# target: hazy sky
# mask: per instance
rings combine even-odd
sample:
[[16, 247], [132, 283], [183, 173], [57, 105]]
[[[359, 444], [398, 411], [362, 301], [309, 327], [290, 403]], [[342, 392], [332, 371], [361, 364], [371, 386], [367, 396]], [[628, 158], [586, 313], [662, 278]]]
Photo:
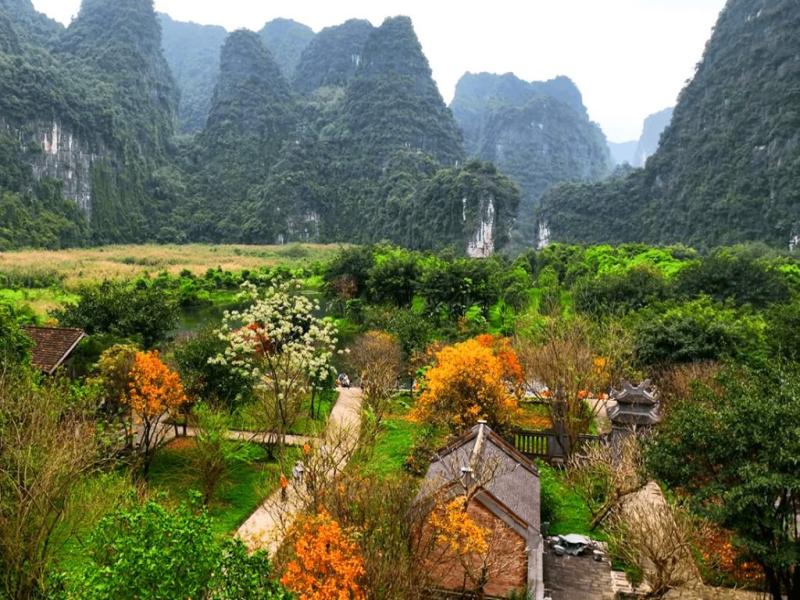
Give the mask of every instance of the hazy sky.
[[[465, 71], [513, 72], [526, 80], [543, 80], [562, 74], [571, 77], [579, 87], [592, 119], [599, 122], [610, 141], [637, 139], [645, 116], [673, 104], [685, 81], [692, 76], [724, 0], [317, 0], [155, 0], [155, 8], [179, 20], [221, 25], [231, 30], [241, 27], [259, 30], [266, 21], [278, 17], [292, 18], [318, 30], [353, 17], [365, 18], [377, 25], [386, 17], [401, 14], [410, 15], [445, 101], [451, 101], [457, 81]], [[81, 0], [32, 0], [37, 9], [66, 24], [78, 11]]]

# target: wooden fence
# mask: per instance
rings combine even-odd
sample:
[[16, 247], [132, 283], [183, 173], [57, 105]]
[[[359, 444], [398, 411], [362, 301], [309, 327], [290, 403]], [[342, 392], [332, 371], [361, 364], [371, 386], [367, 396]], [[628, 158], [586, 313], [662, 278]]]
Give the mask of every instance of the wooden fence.
[[[537, 458], [552, 462], [563, 462], [568, 455], [569, 441], [566, 435], [558, 433], [552, 430], [543, 430], [539, 431], [518, 429], [510, 432], [514, 447], [523, 454], [531, 458]], [[578, 437], [578, 444], [601, 441], [601, 436], [583, 434]]]

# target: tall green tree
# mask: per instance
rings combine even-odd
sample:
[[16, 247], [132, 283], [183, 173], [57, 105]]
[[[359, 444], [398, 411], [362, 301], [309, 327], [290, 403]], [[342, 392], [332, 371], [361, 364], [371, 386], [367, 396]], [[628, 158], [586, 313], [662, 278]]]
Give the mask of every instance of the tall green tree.
[[800, 376], [796, 366], [761, 370], [729, 370], [723, 373], [716, 388], [700, 387], [692, 397], [674, 406], [646, 449], [647, 463], [652, 472], [689, 501], [694, 510], [735, 532], [734, 542], [747, 560], [756, 561], [762, 568], [773, 600], [800, 598], [800, 532], [798, 528], [800, 508]]

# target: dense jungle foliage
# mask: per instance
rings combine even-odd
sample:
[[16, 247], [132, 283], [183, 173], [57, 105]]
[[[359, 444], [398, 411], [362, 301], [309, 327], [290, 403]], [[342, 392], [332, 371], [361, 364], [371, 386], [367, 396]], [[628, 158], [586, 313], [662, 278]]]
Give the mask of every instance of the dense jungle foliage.
[[[694, 79], [686, 86], [660, 149], [643, 170], [618, 169], [606, 184], [581, 184], [607, 175], [609, 156], [600, 131], [588, 118], [578, 90], [567, 77], [529, 84], [510, 75], [467, 74], [460, 83], [451, 113], [443, 103], [409, 19], [397, 16], [377, 27], [355, 19], [313, 35], [299, 23], [277, 20], [256, 35], [232, 34], [222, 54], [223, 30], [176, 23], [154, 13], [150, 0], [86, 0], [77, 18], [66, 28], [36, 12], [29, 0], [4, 0], [0, 9], [0, 121], [6, 134], [0, 169], [4, 215], [0, 242], [5, 249], [31, 244], [58, 247], [85, 243], [218, 241], [272, 243], [295, 241], [395, 242], [419, 249], [439, 248], [459, 239], [463, 249], [494, 208], [493, 245], [520, 250], [535, 244], [540, 223], [553, 240], [589, 242], [687, 242], [701, 248], [750, 240], [786, 245], [795, 235], [798, 164], [794, 132], [798, 127], [791, 82], [797, 78], [794, 44], [798, 13], [788, 0], [729, 0]], [[466, 217], [457, 233], [452, 199], [463, 188], [444, 188], [441, 182], [459, 178], [435, 177], [440, 169], [463, 168], [466, 156], [494, 162], [499, 174], [477, 197], [467, 196]], [[502, 174], [519, 184], [521, 198], [488, 195], [487, 189], [509, 189]], [[543, 192], [564, 181], [571, 182], [549, 192], [537, 215], [533, 209]], [[61, 198], [77, 202], [86, 220], [68, 206]], [[246, 59], [247, 68], [236, 70], [231, 61]], [[177, 136], [177, 131], [198, 132], [195, 137]], [[394, 228], [397, 213], [408, 219]]]
[[722, 12], [693, 79], [682, 91], [669, 127], [663, 132], [660, 148], [643, 169], [623, 179], [596, 185], [564, 185], [544, 198], [541, 217], [549, 226], [553, 239], [591, 243], [639, 241], [653, 243], [683, 242], [701, 247], [757, 240], [785, 247], [798, 232], [800, 157], [797, 135], [800, 124], [797, 92], [800, 70], [798, 64], [800, 12], [792, 1], [730, 0]]
[[560, 77], [544, 82], [524, 82], [512, 74], [498, 75], [482, 73], [464, 75], [458, 83], [451, 107], [455, 118], [464, 133], [466, 150], [469, 156], [492, 162], [519, 185], [522, 193], [515, 234], [518, 247], [529, 245], [536, 239], [536, 225], [535, 210], [542, 195], [555, 184], [568, 181], [597, 181], [607, 175], [610, 169], [610, 157], [605, 137], [598, 125], [590, 121], [579, 90], [568, 77]]
[[[706, 255], [684, 246], [652, 247], [641, 244], [589, 247], [557, 244], [512, 258], [468, 259], [455, 252], [420, 252], [384, 244], [343, 248], [332, 258], [295, 267], [263, 267], [233, 272], [210, 268], [204, 273], [141, 275], [129, 280], [99, 282], [67, 289], [53, 282], [49, 293], [65, 296], [60, 309], [36, 315], [21, 302], [0, 304], [0, 334], [6, 365], [25, 365], [31, 347], [18, 324], [39, 320], [81, 327], [91, 333], [70, 365], [71, 386], [0, 378], [0, 411], [15, 418], [3, 395], [25, 393], [31, 411], [39, 398], [54, 402], [52, 415], [104, 421], [114, 418], [114, 406], [101, 399], [118, 383], [115, 375], [129, 353], [156, 350], [178, 375], [193, 406], [185, 409], [200, 420], [211, 406], [220, 427], [253, 423], [254, 389], [247, 375], [213, 359], [226, 348], [217, 331], [223, 309], [242, 309], [247, 301], [236, 293], [243, 283], [266, 290], [294, 280], [303, 294], [320, 302], [318, 312], [337, 328], [340, 347], [356, 348], [368, 331], [396, 347], [398, 376], [404, 383], [423, 376], [438, 348], [501, 338], [521, 355], [560, 334], [614, 362], [613, 380], [654, 378], [661, 392], [664, 421], [643, 449], [650, 469], [690, 511], [736, 534], [729, 551], [740, 560], [758, 563], [765, 573], [785, 573], [793, 551], [780, 520], [772, 517], [789, 509], [762, 499], [796, 484], [796, 436], [792, 429], [798, 408], [796, 362], [800, 353], [800, 263], [796, 257], [759, 245], [724, 247]], [[83, 517], [67, 512], [67, 524], [77, 527], [72, 550], [85, 558], [77, 561], [58, 548], [43, 558], [35, 572], [9, 564], [8, 574], [33, 573], [27, 584], [41, 586], [47, 592], [94, 588], [95, 564], [107, 566], [101, 573], [129, 581], [125, 560], [108, 562], [108, 544], [122, 548], [135, 563], [145, 550], [137, 529], [104, 530], [102, 525], [119, 518], [146, 525], [151, 546], [159, 548], [148, 568], [135, 570], [150, 585], [184, 586], [187, 581], [157, 576], [163, 560], [184, 560], [186, 553], [169, 542], [184, 513], [174, 507], [200, 482], [186, 479], [191, 471], [186, 439], [160, 450], [146, 485], [153, 490], [172, 480], [170, 497], [142, 503], [120, 495], [131, 483], [100, 466], [76, 490]], [[414, 479], [443, 439], [435, 427], [408, 416], [410, 398], [405, 394], [393, 403], [354, 466], [362, 484], [389, 491], [396, 481], [413, 497]], [[237, 523], [224, 486], [207, 509], [191, 513], [203, 522], [203, 547], [193, 548], [202, 586], [219, 563], [220, 539], [207, 532], [227, 533]], [[568, 532], [588, 527], [578, 488], [548, 467], [542, 466], [543, 511]], [[248, 472], [253, 449], [228, 464], [228, 486], [239, 486]], [[712, 454], [723, 468], [707, 470], [704, 461], [685, 461], [686, 454]], [[360, 503], [366, 497], [343, 481], [344, 504]], [[259, 493], [248, 492], [244, 513], [258, 505]], [[9, 286], [25, 288], [23, 277], [6, 277]], [[548, 422], [546, 415], [528, 414], [533, 423]], [[136, 463], [115, 463], [117, 469], [135, 469]], [[374, 413], [366, 412], [363, 428], [374, 422]], [[268, 585], [266, 562], [257, 568]], [[771, 537], [770, 546], [759, 543], [766, 531]], [[336, 368], [350, 369], [344, 355]]]
[[180, 91], [180, 100], [178, 114], [178, 127], [181, 133], [194, 134], [203, 130], [211, 105], [211, 100], [219, 71], [220, 51], [229, 33], [221, 26], [207, 26], [176, 21], [161, 12], [158, 16], [162, 31], [162, 49], [176, 83]]
[[272, 54], [286, 79], [291, 81], [296, 67], [305, 49], [315, 36], [313, 30], [309, 27], [290, 19], [279, 18], [269, 21], [259, 32], [265, 45]]
[[[11, 141], [3, 152], [4, 196], [3, 246], [9, 248], [32, 244], [50, 247], [114, 241], [240, 241], [260, 243], [343, 240], [372, 243], [384, 239], [418, 248], [441, 248], [455, 243], [463, 248], [482, 222], [492, 218], [492, 236], [498, 246], [504, 242], [517, 210], [517, 190], [490, 165], [465, 165], [460, 131], [440, 96], [409, 19], [397, 16], [376, 28], [364, 21], [350, 21], [314, 36], [300, 24], [287, 21], [270, 22], [259, 34], [239, 30], [222, 40], [222, 30], [178, 23], [154, 13], [150, 0], [87, 0], [73, 23], [65, 29], [40, 16], [27, 1], [1, 10], [6, 91], [0, 116], [11, 132], [21, 131], [26, 144], [16, 149]], [[39, 173], [69, 180], [77, 173], [84, 185], [63, 190], [64, 196], [80, 194], [87, 225], [59, 199], [58, 185], [33, 185]], [[39, 45], [36, 31], [52, 26], [55, 39], [48, 48]], [[175, 137], [176, 113], [182, 130], [199, 132], [194, 138]], [[48, 81], [63, 82], [54, 95]], [[40, 77], [30, 77], [35, 68], [45, 69]], [[34, 225], [23, 232], [21, 223]]]

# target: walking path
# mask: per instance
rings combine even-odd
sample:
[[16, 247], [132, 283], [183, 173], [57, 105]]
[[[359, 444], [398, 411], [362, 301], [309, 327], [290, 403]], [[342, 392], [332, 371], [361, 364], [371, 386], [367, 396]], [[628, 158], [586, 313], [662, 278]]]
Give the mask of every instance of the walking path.
[[[262, 504], [238, 529], [237, 534], [252, 549], [266, 549], [271, 556], [275, 554], [289, 526], [308, 500], [305, 490], [294, 485], [290, 485], [287, 490], [286, 497], [282, 498], [280, 489], [267, 498]], [[343, 467], [357, 445], [359, 433], [362, 393], [360, 388], [340, 388], [338, 400], [332, 410], [324, 437], [320, 440], [314, 440], [318, 445], [319, 461], [326, 466], [324, 476], [331, 477]]]
[[[160, 429], [158, 433], [160, 441], [160, 445], [165, 445], [177, 437], [197, 437], [199, 431], [194, 427], [188, 425], [185, 429], [185, 435], [183, 425], [177, 425], [177, 436], [175, 426], [168, 423], [164, 423], [157, 425]], [[231, 430], [226, 433], [226, 438], [232, 440], [259, 443], [264, 444], [268, 442], [270, 437], [278, 435], [277, 434], [268, 432], [256, 432], [237, 430]], [[316, 442], [317, 438], [310, 436], [290, 434], [285, 434], [285, 444], [291, 446], [303, 446], [306, 444], [312, 445]], [[138, 444], [142, 434], [142, 429], [140, 425], [136, 430], [134, 445]]]
[[[278, 434], [266, 432], [256, 432], [236, 430], [229, 430], [226, 435], [227, 439], [239, 441], [243, 441], [259, 443], [266, 443], [272, 437]], [[302, 446], [306, 444], [313, 445], [317, 438], [310, 436], [290, 434], [285, 434], [285, 444], [291, 446]], [[186, 437], [197, 437], [197, 430], [193, 427], [186, 427]], [[183, 428], [179, 426], [179, 432]]]

